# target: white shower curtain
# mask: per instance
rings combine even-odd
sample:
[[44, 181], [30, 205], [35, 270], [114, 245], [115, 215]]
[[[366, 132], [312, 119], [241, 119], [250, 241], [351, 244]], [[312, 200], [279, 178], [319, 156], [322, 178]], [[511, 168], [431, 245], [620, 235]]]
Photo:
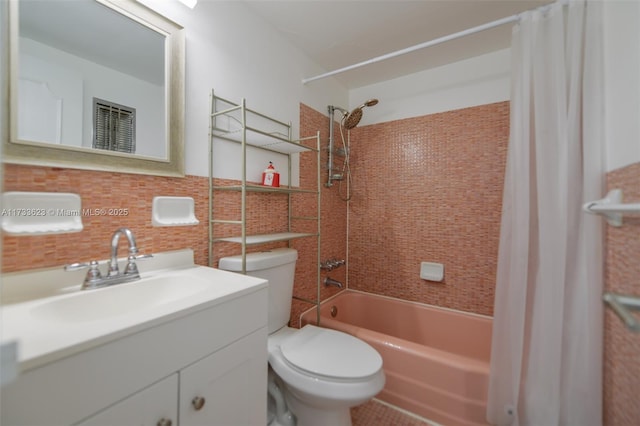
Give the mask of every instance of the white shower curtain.
[[601, 219], [581, 212], [582, 203], [603, 197], [604, 175], [602, 16], [600, 2], [571, 1], [567, 7], [557, 4], [545, 9], [525, 13], [513, 30], [510, 140], [505, 181], [495, 304], [487, 419], [494, 425], [587, 426], [602, 424], [602, 333], [603, 243]]

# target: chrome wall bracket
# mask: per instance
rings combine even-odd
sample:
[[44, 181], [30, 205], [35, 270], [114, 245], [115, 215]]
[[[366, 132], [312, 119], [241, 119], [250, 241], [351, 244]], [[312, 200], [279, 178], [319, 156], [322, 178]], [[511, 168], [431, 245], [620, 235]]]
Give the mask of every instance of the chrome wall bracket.
[[632, 313], [632, 311], [640, 311], [640, 298], [608, 292], [603, 294], [603, 299], [614, 311], [620, 318], [628, 329], [636, 333], [640, 333], [640, 322]]

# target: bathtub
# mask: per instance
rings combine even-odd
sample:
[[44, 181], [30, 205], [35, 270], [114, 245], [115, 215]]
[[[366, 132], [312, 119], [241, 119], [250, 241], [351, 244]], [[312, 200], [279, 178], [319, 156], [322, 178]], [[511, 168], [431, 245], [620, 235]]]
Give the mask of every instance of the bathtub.
[[[444, 425], [487, 425], [485, 419], [492, 326], [491, 317], [472, 314], [355, 291], [347, 290], [321, 304], [320, 325], [349, 333], [367, 342], [381, 354], [386, 378], [385, 387], [375, 398]], [[316, 312], [315, 308], [303, 314], [300, 324], [316, 323]]]

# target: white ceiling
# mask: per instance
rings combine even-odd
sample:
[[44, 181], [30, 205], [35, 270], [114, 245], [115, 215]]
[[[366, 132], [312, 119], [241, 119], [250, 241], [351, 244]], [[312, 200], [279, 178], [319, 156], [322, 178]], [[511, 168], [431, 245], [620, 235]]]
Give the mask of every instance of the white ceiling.
[[[330, 71], [464, 30], [537, 7], [553, 0], [423, 0], [419, 1], [395, 0], [287, 0], [275, 1], [245, 0], [249, 7], [280, 31], [283, 36], [300, 49], [325, 70]], [[512, 24], [465, 37], [340, 74], [336, 76], [347, 88], [351, 89], [395, 78], [509, 47]]]

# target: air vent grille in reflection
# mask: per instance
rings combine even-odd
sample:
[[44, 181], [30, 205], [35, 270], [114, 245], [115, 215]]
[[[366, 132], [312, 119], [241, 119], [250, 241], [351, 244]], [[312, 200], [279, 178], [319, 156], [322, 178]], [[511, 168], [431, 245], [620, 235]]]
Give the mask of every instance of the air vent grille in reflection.
[[135, 143], [136, 110], [135, 109], [96, 98], [93, 98], [94, 114], [94, 131], [93, 148], [128, 153], [135, 153], [136, 148]]

